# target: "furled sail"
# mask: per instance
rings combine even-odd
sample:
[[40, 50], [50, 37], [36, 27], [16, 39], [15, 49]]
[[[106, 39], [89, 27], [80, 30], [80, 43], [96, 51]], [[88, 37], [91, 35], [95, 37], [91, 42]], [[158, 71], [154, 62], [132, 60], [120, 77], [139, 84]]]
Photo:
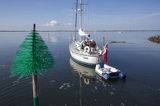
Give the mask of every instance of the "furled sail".
[[79, 31], [79, 35], [82, 36], [88, 36], [90, 34], [85, 33], [80, 27]]

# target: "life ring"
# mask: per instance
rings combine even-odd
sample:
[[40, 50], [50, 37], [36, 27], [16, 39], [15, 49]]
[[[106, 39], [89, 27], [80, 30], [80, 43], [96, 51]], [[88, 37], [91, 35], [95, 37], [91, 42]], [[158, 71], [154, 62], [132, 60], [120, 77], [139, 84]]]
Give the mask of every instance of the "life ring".
[[84, 78], [84, 81], [86, 85], [89, 85], [90, 84], [90, 80], [86, 78]]
[[87, 45], [84, 49], [84, 51], [89, 53], [90, 51], [89, 45], [88, 47]]

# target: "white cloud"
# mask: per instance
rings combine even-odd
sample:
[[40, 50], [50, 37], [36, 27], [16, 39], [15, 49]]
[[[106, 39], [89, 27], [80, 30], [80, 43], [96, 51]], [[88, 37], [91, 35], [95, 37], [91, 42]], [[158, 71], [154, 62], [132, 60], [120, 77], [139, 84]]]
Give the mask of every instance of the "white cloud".
[[52, 20], [48, 22], [43, 26], [52, 27], [60, 25], [59, 24], [59, 22], [55, 20]]

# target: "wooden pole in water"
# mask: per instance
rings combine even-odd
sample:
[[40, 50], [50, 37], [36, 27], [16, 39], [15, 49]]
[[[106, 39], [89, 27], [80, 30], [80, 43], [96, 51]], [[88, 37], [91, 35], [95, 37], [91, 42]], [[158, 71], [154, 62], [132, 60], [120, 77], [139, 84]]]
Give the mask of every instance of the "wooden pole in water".
[[[39, 106], [38, 93], [38, 77], [36, 71], [33, 71], [32, 76], [32, 83], [33, 97], [33, 106]], [[33, 64], [34, 64], [35, 50], [34, 51], [35, 45], [35, 29], [36, 25], [34, 23], [33, 30], [33, 38], [32, 42], [33, 40], [32, 44], [32, 48], [33, 60]], [[33, 65], [32, 69], [35, 70], [34, 65]]]
[[38, 78], [36, 74], [34, 72], [32, 75], [32, 82], [33, 96], [33, 106], [39, 106], [38, 93]]

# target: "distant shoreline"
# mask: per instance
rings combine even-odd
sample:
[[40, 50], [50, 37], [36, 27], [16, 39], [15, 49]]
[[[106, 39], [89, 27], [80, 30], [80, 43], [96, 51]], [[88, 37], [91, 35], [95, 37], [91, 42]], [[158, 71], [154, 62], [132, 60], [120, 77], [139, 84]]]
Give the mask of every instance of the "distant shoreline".
[[[88, 32], [123, 32], [121, 33], [126, 32], [160, 32], [160, 30], [85, 30]], [[36, 30], [39, 32], [76, 32], [73, 30]], [[0, 30], [0, 32], [30, 32], [30, 30]], [[78, 31], [77, 30], [77, 32], [78, 32]]]

